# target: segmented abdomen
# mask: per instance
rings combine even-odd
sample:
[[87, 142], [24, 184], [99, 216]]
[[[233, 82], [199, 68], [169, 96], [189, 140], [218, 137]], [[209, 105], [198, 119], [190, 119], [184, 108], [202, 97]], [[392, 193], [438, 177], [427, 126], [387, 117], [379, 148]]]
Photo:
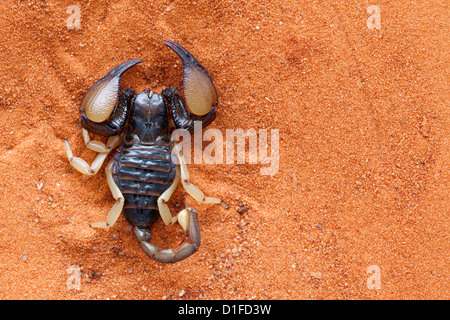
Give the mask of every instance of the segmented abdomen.
[[159, 217], [159, 213], [157, 203], [158, 198], [172, 183], [176, 173], [175, 166], [171, 160], [171, 147], [167, 145], [122, 145], [119, 152], [114, 155], [115, 162], [112, 168], [115, 182], [118, 187], [121, 191], [125, 199], [123, 213], [128, 222], [135, 226], [148, 227]]

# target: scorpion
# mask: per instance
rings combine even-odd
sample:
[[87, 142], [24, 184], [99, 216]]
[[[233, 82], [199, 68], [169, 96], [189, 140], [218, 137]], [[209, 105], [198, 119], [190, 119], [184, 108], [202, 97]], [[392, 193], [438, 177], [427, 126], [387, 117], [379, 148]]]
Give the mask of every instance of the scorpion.
[[[174, 128], [187, 130], [192, 133], [195, 121], [200, 121], [203, 129], [215, 119], [218, 100], [216, 89], [207, 71], [189, 51], [174, 41], [165, 40], [164, 44], [174, 51], [181, 59], [183, 64], [183, 74], [182, 89], [184, 101], [176, 87], [166, 88], [159, 94], [147, 88], [137, 95], [132, 89], [121, 89], [120, 80], [123, 73], [136, 64], [143, 62], [140, 58], [130, 60], [120, 64], [91, 86], [82, 99], [80, 109], [83, 140], [87, 148], [99, 153], [90, 165], [82, 158], [74, 157], [68, 142], [64, 140], [66, 153], [71, 165], [84, 175], [96, 175], [111, 151], [119, 149], [105, 167], [107, 183], [116, 202], [111, 208], [105, 221], [92, 223], [92, 228], [109, 229], [114, 225], [121, 213], [133, 228], [136, 238], [145, 254], [153, 260], [164, 263], [174, 263], [185, 259], [198, 251], [201, 241], [198, 211], [188, 206], [173, 217], [167, 203], [180, 181], [187, 193], [200, 203], [221, 204], [226, 208], [226, 204], [220, 198], [206, 197], [202, 191], [189, 181], [189, 174], [180, 144], [171, 141], [171, 132]], [[149, 242], [152, 236], [150, 229], [160, 216], [166, 226], [178, 222], [189, 237], [191, 243], [184, 243], [176, 253], [171, 249], [162, 250], [158, 245]], [[102, 142], [91, 140], [90, 133], [108, 137], [106, 144]], [[178, 164], [171, 160], [174, 156]]]

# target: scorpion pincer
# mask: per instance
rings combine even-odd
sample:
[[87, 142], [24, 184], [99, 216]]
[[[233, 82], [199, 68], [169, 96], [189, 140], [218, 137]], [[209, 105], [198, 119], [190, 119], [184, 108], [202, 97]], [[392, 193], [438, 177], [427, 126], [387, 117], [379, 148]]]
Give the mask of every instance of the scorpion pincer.
[[[159, 94], [147, 89], [137, 95], [133, 90], [120, 88], [120, 77], [126, 70], [143, 61], [139, 58], [127, 61], [114, 68], [92, 86], [85, 95], [81, 103], [81, 122], [83, 137], [86, 147], [99, 153], [91, 165], [79, 157], [74, 157], [67, 141], [64, 141], [67, 156], [71, 165], [85, 175], [95, 175], [101, 167], [109, 152], [118, 148], [119, 150], [106, 166], [106, 178], [112, 194], [116, 201], [104, 222], [91, 223], [91, 227], [107, 229], [113, 226], [122, 211], [125, 218], [134, 228], [134, 232], [143, 250], [151, 259], [165, 263], [172, 263], [180, 261], [194, 254], [199, 248], [201, 242], [198, 212], [192, 208], [184, 208], [173, 218], [167, 203], [180, 180], [187, 193], [199, 202], [226, 205], [221, 199], [205, 196], [201, 190], [190, 182], [187, 168], [180, 145], [171, 141], [171, 130], [180, 128], [192, 131], [194, 127], [194, 121], [201, 121], [203, 129], [215, 119], [218, 100], [216, 90], [208, 73], [192, 54], [179, 44], [171, 40], [163, 43], [173, 50], [183, 61], [183, 89], [184, 103], [177, 88], [166, 88]], [[170, 249], [163, 250], [156, 245], [149, 242], [151, 238], [150, 228], [160, 215], [166, 225], [178, 222], [189, 235], [191, 243], [184, 243], [176, 253]], [[90, 133], [109, 137], [106, 143], [90, 140]], [[178, 161], [176, 166], [172, 160], [172, 154]]]

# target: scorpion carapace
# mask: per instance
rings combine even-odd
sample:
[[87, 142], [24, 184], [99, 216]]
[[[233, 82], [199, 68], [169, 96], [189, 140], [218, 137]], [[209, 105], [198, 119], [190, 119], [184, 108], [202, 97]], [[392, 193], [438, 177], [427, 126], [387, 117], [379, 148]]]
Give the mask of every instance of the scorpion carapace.
[[[178, 54], [183, 63], [183, 96], [186, 102], [186, 106], [176, 88], [166, 88], [159, 94], [147, 89], [137, 95], [133, 90], [120, 88], [120, 77], [127, 70], [136, 64], [141, 63], [143, 59], [134, 59], [123, 63], [112, 70], [94, 84], [86, 93], [81, 104], [81, 123], [84, 141], [88, 148], [97, 152], [97, 156], [91, 165], [81, 158], [74, 157], [67, 141], [65, 141], [66, 152], [71, 165], [83, 174], [96, 175], [111, 150], [120, 149], [108, 163], [105, 170], [108, 184], [113, 196], [116, 200], [105, 221], [91, 224], [92, 227], [106, 229], [112, 227], [122, 211], [126, 220], [133, 226], [136, 237], [145, 253], [154, 260], [165, 263], [172, 263], [185, 259], [197, 251], [200, 245], [200, 230], [197, 211], [192, 208], [184, 208], [173, 218], [167, 203], [180, 180], [185, 190], [197, 201], [204, 203], [225, 203], [219, 198], [205, 197], [202, 191], [190, 182], [187, 167], [183, 157], [180, 145], [171, 141], [171, 128], [193, 130], [194, 121], [201, 121], [203, 127], [207, 127], [216, 117], [217, 94], [214, 85], [207, 71], [184, 47], [173, 41], [164, 41], [166, 45]], [[162, 250], [156, 245], [149, 242], [151, 238], [150, 228], [160, 215], [166, 225], [178, 222], [189, 235], [191, 243], [184, 243], [176, 253], [170, 249]], [[90, 133], [109, 137], [106, 144], [90, 140]], [[172, 160], [172, 155], [177, 158], [178, 166]]]

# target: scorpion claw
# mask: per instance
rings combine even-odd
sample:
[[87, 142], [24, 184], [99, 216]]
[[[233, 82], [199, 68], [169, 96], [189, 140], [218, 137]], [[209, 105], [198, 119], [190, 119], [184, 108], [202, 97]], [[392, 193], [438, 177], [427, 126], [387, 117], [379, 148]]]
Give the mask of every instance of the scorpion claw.
[[120, 90], [119, 82], [122, 74], [131, 67], [143, 61], [142, 59], [138, 58], [124, 62], [110, 71], [93, 85], [90, 88], [85, 95], [81, 103], [81, 111], [85, 112], [87, 119], [95, 123], [101, 123], [109, 118], [117, 104], [119, 97], [119, 88]]
[[189, 226], [189, 236], [192, 242], [193, 243], [184, 243], [176, 253], [171, 249], [162, 250], [159, 246], [148, 242], [151, 237], [150, 231], [136, 227], [135, 232], [136, 237], [139, 242], [142, 249], [147, 256], [156, 261], [163, 263], [174, 263], [185, 259], [195, 253], [199, 249], [201, 241], [200, 236], [200, 230], [197, 216], [198, 214], [195, 210], [189, 208], [190, 213]]
[[196, 115], [201, 116], [208, 114], [213, 106], [217, 103], [218, 99], [216, 90], [210, 76], [206, 70], [191, 53], [179, 44], [173, 41], [167, 40], [163, 43], [173, 50], [182, 60], [184, 68], [183, 71], [183, 93], [188, 108], [190, 112]]

